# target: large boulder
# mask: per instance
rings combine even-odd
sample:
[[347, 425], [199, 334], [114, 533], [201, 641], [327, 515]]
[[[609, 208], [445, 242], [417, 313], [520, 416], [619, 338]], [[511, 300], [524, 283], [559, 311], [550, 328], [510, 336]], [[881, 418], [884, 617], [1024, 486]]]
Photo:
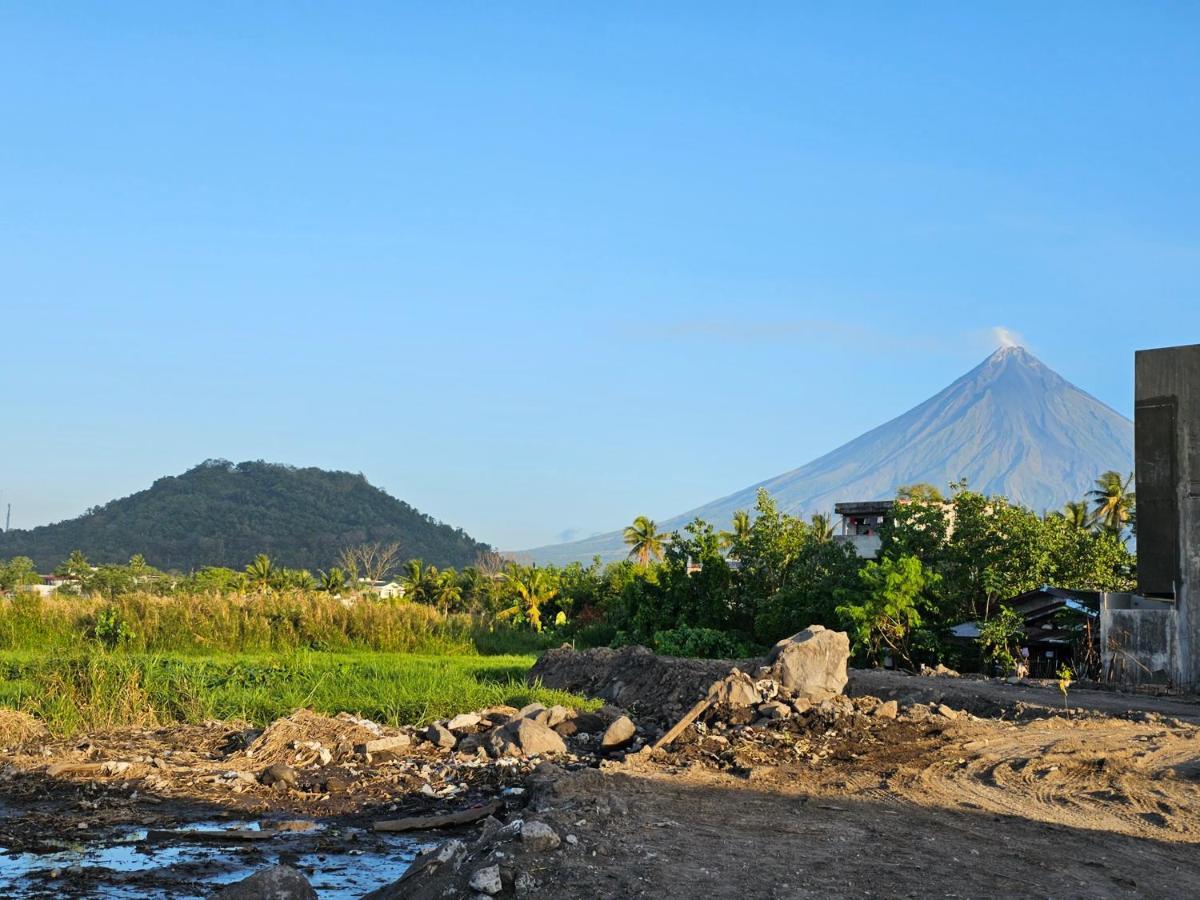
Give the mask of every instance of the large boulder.
[[213, 895], [214, 900], [317, 900], [317, 894], [303, 875], [293, 868], [280, 864], [260, 871], [243, 880], [223, 888]]
[[850, 642], [846, 633], [829, 630], [819, 625], [812, 625], [806, 629], [777, 643], [767, 657], [771, 678], [795, 694], [817, 702], [841, 694], [848, 680], [847, 665], [850, 654]]

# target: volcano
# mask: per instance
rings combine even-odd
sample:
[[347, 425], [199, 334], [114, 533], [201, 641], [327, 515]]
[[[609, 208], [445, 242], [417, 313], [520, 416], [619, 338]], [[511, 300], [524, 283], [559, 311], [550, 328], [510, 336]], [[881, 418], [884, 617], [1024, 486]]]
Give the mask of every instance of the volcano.
[[[971, 489], [1002, 496], [1040, 512], [1080, 499], [1102, 472], [1133, 470], [1133, 422], [1066, 380], [1020, 346], [1003, 347], [938, 394], [896, 418], [798, 468], [763, 481], [659, 523], [660, 529], [673, 532], [698, 517], [726, 529], [736, 509], [752, 510], [758, 489], [765, 488], [784, 511], [798, 515], [831, 511], [835, 502], [892, 498], [900, 485], [925, 482], [944, 489], [950, 482], [966, 479]], [[607, 561], [625, 556], [620, 530], [579, 541], [536, 548], [520, 555], [540, 563], [562, 564], [576, 560], [587, 561], [597, 554]]]

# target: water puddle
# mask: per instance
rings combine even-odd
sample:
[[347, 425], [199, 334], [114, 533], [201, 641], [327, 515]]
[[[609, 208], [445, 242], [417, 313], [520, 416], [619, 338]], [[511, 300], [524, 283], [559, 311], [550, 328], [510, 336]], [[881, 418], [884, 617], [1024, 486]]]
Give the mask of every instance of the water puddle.
[[360, 829], [328, 826], [312, 822], [194, 822], [174, 829], [118, 829], [101, 837], [91, 836], [86, 840], [47, 841], [47, 852], [11, 852], [0, 848], [0, 897], [92, 897], [120, 900], [150, 897], [188, 898], [209, 896], [217, 885], [235, 882], [266, 866], [281, 862], [303, 871], [322, 900], [352, 899], [401, 878], [424, 842], [411, 836], [378, 834]]

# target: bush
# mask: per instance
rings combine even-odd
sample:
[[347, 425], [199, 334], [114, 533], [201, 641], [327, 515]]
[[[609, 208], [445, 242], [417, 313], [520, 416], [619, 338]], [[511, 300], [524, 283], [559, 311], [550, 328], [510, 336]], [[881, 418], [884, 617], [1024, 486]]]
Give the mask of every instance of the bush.
[[680, 626], [675, 628], [656, 632], [653, 641], [653, 649], [660, 654], [679, 657], [732, 659], [756, 656], [761, 652], [759, 648], [735, 635], [711, 628]]

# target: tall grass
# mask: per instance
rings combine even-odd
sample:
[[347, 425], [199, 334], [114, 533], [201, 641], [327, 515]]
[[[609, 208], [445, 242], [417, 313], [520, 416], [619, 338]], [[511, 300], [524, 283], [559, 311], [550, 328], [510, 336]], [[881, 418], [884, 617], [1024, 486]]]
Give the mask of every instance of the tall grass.
[[432, 608], [398, 599], [368, 599], [348, 603], [322, 594], [295, 592], [241, 596], [128, 594], [111, 600], [65, 596], [42, 597], [24, 593], [0, 601], [0, 650], [30, 649], [68, 651], [99, 647], [144, 653], [259, 653], [310, 650], [331, 651], [359, 649], [385, 652], [472, 653], [474, 624], [470, 616], [444, 614]]
[[303, 706], [331, 714], [348, 710], [389, 724], [420, 724], [462, 711], [501, 703], [518, 706], [531, 702], [589, 705], [582, 698], [524, 683], [533, 656], [432, 656], [365, 652], [339, 653], [296, 652], [279, 655], [163, 655], [93, 652], [63, 655], [22, 651], [0, 652], [0, 704], [33, 713], [58, 735], [125, 725], [149, 726], [177, 722], [199, 722], [213, 718], [246, 720], [261, 725]]

